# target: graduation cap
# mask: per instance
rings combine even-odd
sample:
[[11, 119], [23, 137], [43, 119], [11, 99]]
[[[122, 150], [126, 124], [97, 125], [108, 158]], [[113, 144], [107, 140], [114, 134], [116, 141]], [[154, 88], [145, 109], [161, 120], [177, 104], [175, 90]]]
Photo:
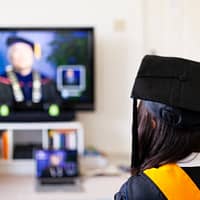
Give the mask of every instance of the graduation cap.
[[13, 45], [14, 44], [19, 42], [27, 44], [31, 47], [33, 51], [36, 58], [39, 59], [41, 56], [41, 48], [39, 43], [34, 43], [31, 41], [25, 38], [20, 37], [16, 36], [10, 36], [9, 38], [8, 36], [6, 43], [8, 47]]
[[146, 55], [143, 59], [137, 75], [135, 81], [132, 91], [131, 96], [133, 99], [133, 113], [132, 136], [132, 158], [131, 167], [139, 167], [138, 152], [137, 107], [137, 99], [143, 100], [146, 107], [152, 115], [166, 122], [171, 126], [179, 128], [189, 128], [191, 129], [200, 128], [200, 63], [194, 61], [181, 58], [171, 57], [165, 57], [150, 55]]

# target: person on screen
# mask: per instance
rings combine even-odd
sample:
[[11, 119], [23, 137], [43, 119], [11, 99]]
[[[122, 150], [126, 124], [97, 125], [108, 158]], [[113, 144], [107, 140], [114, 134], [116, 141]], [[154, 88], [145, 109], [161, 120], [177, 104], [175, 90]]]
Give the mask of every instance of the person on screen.
[[8, 37], [6, 42], [8, 49], [7, 54], [10, 65], [6, 67], [6, 72], [0, 78], [0, 92], [5, 95], [1, 95], [0, 101], [9, 104], [13, 105], [13, 101], [19, 103], [24, 102], [29, 105], [32, 105], [32, 103], [51, 102], [56, 102], [57, 93], [55, 85], [53, 81], [41, 74], [37, 71], [33, 69], [34, 57], [38, 55], [39, 50], [38, 45], [36, 46], [33, 42], [21, 37], [14, 36]]
[[79, 83], [79, 76], [78, 78], [75, 74], [75, 71], [73, 69], [69, 69], [65, 72], [65, 76], [64, 83], [66, 85], [78, 85]]
[[48, 168], [47, 166], [42, 172], [42, 177], [64, 177], [66, 176], [66, 172], [64, 167], [62, 165], [62, 160], [63, 160], [62, 156], [55, 153], [51, 154], [50, 155]]

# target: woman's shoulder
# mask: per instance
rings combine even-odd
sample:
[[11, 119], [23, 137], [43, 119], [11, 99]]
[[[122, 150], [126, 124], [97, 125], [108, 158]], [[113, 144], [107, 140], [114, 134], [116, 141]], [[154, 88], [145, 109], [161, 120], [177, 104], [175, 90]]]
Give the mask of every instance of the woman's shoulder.
[[166, 198], [156, 185], [143, 173], [138, 174], [138, 175], [130, 177], [122, 186], [120, 190], [115, 196], [115, 200], [166, 200]]

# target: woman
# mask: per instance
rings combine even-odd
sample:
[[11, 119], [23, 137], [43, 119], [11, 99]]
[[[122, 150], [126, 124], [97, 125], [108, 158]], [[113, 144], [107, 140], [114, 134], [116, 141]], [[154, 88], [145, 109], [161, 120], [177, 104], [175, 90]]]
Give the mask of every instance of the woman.
[[[162, 200], [166, 199], [173, 200], [200, 200], [200, 167], [192, 167], [182, 168], [175, 163], [187, 157], [194, 152], [200, 152], [200, 96], [199, 92], [200, 82], [200, 63], [179, 58], [174, 58], [154, 56], [146, 56], [143, 60], [136, 79], [132, 93], [134, 100], [133, 122], [132, 167], [132, 177], [122, 186], [120, 190], [115, 196], [115, 200]], [[137, 99], [141, 99], [138, 109], [137, 108]]]

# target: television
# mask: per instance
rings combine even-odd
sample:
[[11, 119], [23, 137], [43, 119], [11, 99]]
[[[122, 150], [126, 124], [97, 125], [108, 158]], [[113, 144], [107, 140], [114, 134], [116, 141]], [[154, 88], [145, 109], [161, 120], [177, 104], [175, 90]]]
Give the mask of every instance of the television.
[[0, 28], [0, 121], [22, 122], [29, 121], [65, 121], [75, 119], [75, 111], [88, 110], [94, 110], [94, 29], [91, 27], [76, 27], [72, 28], [66, 27], [17, 27]]

